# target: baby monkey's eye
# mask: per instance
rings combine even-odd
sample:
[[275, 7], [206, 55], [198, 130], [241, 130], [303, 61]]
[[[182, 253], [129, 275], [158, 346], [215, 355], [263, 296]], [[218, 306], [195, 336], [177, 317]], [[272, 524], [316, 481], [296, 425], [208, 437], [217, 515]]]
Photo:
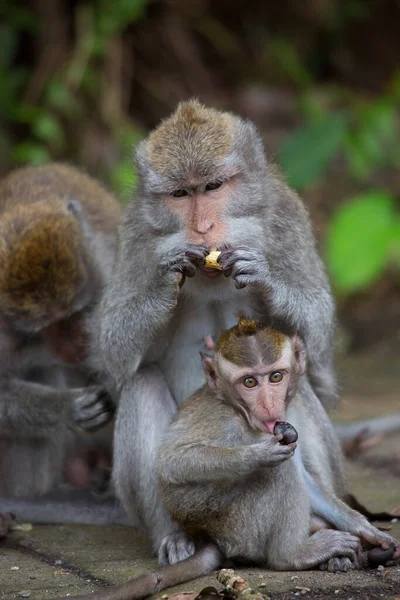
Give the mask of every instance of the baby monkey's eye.
[[243, 385], [247, 388], [252, 388], [259, 384], [258, 383], [257, 381], [254, 377], [250, 376], [247, 376], [249, 377], [245, 377], [242, 381]]
[[218, 189], [221, 186], [223, 182], [221, 181], [215, 181], [213, 182], [209, 182], [205, 187], [205, 191], [210, 191]]
[[272, 373], [269, 378], [269, 381], [272, 383], [276, 383], [280, 382], [283, 378], [283, 373], [278, 371], [273, 373]]
[[188, 196], [188, 192], [186, 190], [182, 189], [177, 189], [179, 190], [175, 190], [172, 195], [174, 197], [179, 198], [183, 197]]

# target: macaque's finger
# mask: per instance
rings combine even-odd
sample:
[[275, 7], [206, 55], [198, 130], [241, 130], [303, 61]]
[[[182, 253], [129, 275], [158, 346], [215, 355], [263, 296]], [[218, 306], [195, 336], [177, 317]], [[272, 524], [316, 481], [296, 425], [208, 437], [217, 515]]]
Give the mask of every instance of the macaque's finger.
[[215, 348], [215, 344], [213, 339], [212, 336], [208, 335], [209, 336], [205, 336], [204, 341], [205, 346], [208, 350], [213, 351]]
[[93, 431], [103, 426], [108, 423], [111, 419], [110, 413], [101, 413], [93, 417], [77, 419], [77, 425], [83, 429], [87, 431]]
[[208, 248], [207, 248], [203, 246], [190, 246], [185, 250], [185, 254], [190, 260], [195, 261], [199, 261], [200, 263], [204, 263], [205, 259], [209, 252]]

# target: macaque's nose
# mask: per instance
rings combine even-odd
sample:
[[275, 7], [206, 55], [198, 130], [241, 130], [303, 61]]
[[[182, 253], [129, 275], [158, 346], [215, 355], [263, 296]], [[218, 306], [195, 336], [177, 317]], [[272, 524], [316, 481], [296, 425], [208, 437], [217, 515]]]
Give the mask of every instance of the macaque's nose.
[[204, 235], [208, 233], [213, 227], [215, 223], [205, 220], [196, 220], [194, 224], [194, 228], [195, 232]]

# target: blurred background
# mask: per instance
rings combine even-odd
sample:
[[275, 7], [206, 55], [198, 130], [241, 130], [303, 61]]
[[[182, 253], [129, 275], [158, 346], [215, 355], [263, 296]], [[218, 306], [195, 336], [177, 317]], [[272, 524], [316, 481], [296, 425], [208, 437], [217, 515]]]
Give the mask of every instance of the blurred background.
[[289, 0], [282, 2], [251, 0], [51, 0], [0, 1], [0, 177], [16, 166], [62, 160], [77, 164], [106, 183], [126, 203], [135, 184], [133, 149], [142, 136], [173, 110], [178, 101], [195, 96], [208, 104], [237, 112], [252, 119], [260, 129], [271, 158], [279, 163], [290, 184], [301, 193], [310, 211], [320, 250], [326, 262], [337, 299], [340, 324], [338, 342], [341, 349], [349, 353], [369, 351], [392, 353], [400, 348], [400, 148], [399, 125], [400, 85], [400, 2], [393, 0]]

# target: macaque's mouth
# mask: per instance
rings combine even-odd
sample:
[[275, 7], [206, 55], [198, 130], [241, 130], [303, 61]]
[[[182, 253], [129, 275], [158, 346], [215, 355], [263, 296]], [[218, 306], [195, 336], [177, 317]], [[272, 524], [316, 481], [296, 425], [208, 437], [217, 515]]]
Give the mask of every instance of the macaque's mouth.
[[281, 419], [272, 419], [274, 420], [263, 421], [262, 424], [266, 429], [269, 433], [274, 434], [274, 428], [277, 422], [281, 421]]
[[211, 268], [202, 266], [199, 266], [199, 268], [207, 277], [211, 278], [215, 278], [221, 275], [222, 273], [222, 271], [218, 269]]

